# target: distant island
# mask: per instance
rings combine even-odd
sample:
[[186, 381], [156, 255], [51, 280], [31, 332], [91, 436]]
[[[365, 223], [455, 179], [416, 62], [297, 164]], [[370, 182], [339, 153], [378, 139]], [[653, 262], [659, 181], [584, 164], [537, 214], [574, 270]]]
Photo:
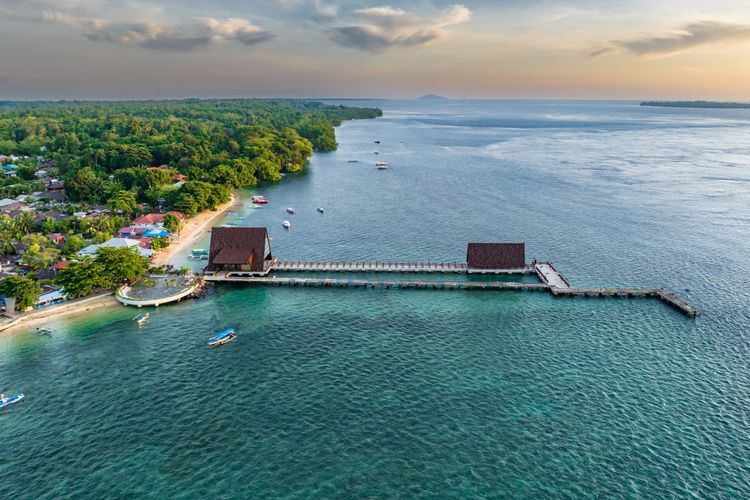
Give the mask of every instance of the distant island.
[[433, 94], [427, 94], [420, 97], [419, 100], [445, 100], [448, 98], [439, 95]]
[[645, 101], [640, 103], [641, 106], [666, 107], [691, 108], [713, 108], [736, 109], [750, 109], [750, 103], [726, 102], [702, 101]]

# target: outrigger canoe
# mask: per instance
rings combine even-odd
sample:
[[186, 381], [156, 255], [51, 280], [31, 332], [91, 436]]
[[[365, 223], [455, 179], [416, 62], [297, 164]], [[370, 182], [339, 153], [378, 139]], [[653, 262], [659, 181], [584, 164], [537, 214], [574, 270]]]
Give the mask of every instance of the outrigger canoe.
[[237, 336], [234, 328], [229, 328], [209, 339], [208, 344], [209, 347], [215, 347], [223, 345], [236, 339]]
[[8, 406], [18, 402], [24, 399], [24, 397], [25, 397], [23, 393], [20, 393], [12, 397], [8, 398], [3, 401], [0, 400], [0, 409]]

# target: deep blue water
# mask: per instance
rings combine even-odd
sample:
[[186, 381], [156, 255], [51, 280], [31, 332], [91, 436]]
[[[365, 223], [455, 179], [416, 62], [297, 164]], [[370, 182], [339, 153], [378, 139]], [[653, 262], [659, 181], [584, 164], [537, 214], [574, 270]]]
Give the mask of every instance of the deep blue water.
[[[269, 226], [273, 251], [283, 259], [464, 260], [467, 241], [526, 241], [528, 257], [554, 261], [574, 285], [666, 286], [680, 293], [703, 312], [694, 321], [654, 300], [556, 299], [545, 294], [514, 293], [213, 287], [208, 298], [156, 310], [145, 329], [133, 324], [133, 309], [119, 308], [58, 323], [51, 339], [28, 332], [0, 337], [0, 391], [26, 393], [28, 400], [0, 413], [0, 496], [37, 498], [66, 496], [291, 497], [413, 496], [436, 497], [531, 497], [608, 496], [629, 497], [750, 497], [750, 290], [750, 113], [746, 110], [647, 109], [630, 102], [523, 101], [367, 102], [385, 109], [383, 119], [345, 123], [338, 131], [339, 151], [314, 156], [306, 172], [246, 192], [266, 194], [272, 202], [264, 209], [240, 209], [242, 223]], [[204, 348], [207, 336], [227, 326], [238, 326], [239, 340], [216, 351]], [[388, 171], [375, 170], [376, 161], [388, 161]], [[289, 232], [280, 227], [286, 217], [294, 224]]]

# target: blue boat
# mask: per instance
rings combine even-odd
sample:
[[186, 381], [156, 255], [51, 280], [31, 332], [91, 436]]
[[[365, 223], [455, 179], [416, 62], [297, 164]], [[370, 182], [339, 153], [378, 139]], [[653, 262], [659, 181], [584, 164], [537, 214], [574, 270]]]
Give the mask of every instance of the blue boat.
[[24, 397], [25, 397], [23, 393], [20, 393], [10, 398], [5, 398], [4, 395], [0, 395], [0, 409], [4, 408], [10, 405], [18, 402], [24, 399]]
[[236, 334], [234, 328], [229, 328], [209, 339], [208, 344], [209, 347], [214, 347], [218, 346], [223, 345], [236, 339]]

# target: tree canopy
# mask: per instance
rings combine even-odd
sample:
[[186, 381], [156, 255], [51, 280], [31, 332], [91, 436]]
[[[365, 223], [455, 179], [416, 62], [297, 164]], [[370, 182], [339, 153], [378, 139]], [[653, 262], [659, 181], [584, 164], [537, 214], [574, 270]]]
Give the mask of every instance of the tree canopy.
[[0, 281], [0, 294], [9, 297], [16, 297], [16, 307], [21, 311], [33, 306], [36, 304], [41, 294], [42, 290], [37, 282], [27, 277], [21, 276], [9, 276]]
[[[231, 189], [281, 179], [281, 173], [299, 171], [314, 151], [330, 151], [336, 149], [335, 128], [344, 120], [382, 116], [382, 111], [376, 108], [358, 108], [295, 100], [233, 99], [227, 100], [139, 101], [109, 102], [0, 102], [0, 144], [9, 151], [34, 156], [44, 149], [46, 158], [53, 161], [64, 180], [66, 194], [74, 202], [106, 203], [117, 210], [128, 212], [132, 205], [123, 192], [132, 191], [137, 201], [154, 203], [164, 199], [168, 208], [176, 208], [178, 204], [201, 212], [207, 206], [195, 192], [197, 185], [174, 186], [175, 180], [186, 176], [190, 181], [207, 183]], [[23, 171], [24, 176], [33, 178], [33, 171]], [[208, 192], [207, 197], [224, 195]]]

